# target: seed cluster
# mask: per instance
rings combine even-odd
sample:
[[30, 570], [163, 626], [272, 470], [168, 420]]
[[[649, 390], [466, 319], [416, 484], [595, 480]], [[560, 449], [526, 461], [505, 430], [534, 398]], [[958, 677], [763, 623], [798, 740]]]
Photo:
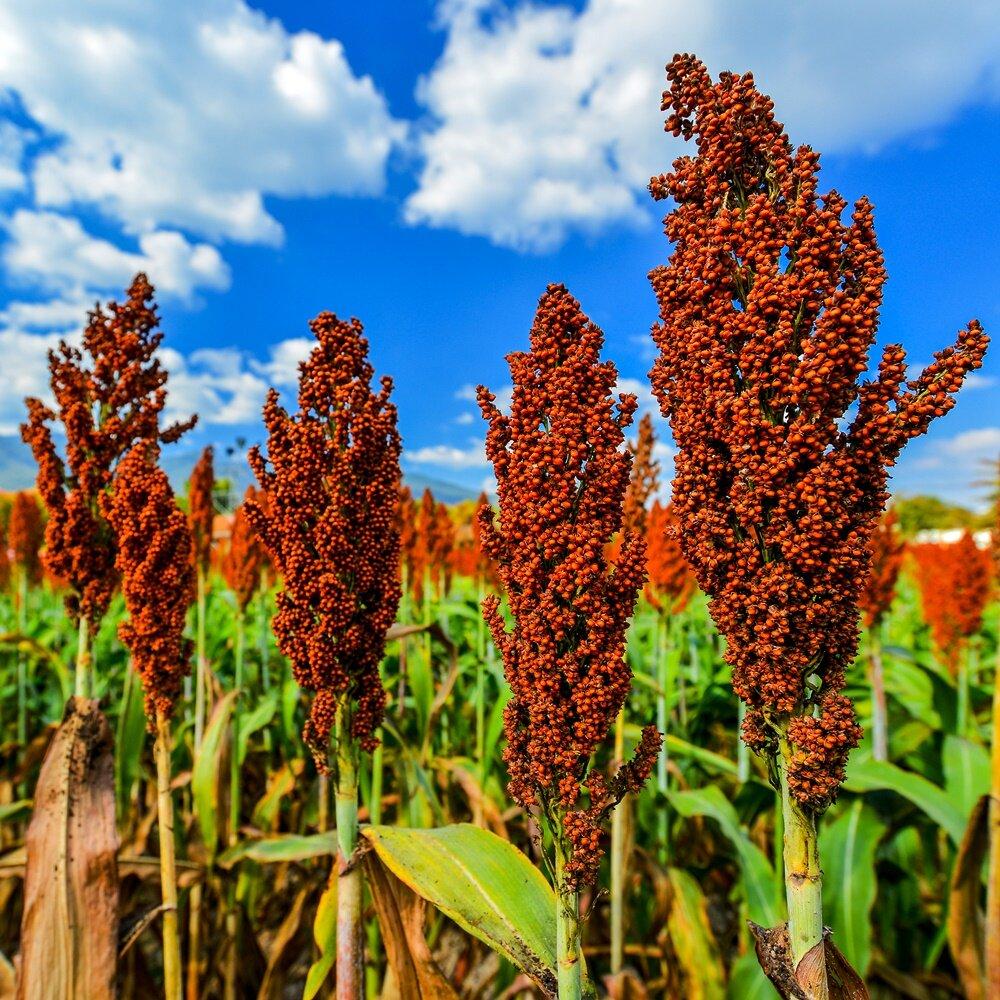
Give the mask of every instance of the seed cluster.
[[423, 598], [425, 587], [429, 584], [439, 598], [447, 591], [450, 581], [451, 552], [455, 544], [455, 528], [445, 504], [436, 500], [429, 488], [424, 491], [420, 503], [416, 506], [410, 555], [410, 582], [413, 595], [418, 601]]
[[[81, 613], [94, 628], [104, 615], [117, 584], [114, 537], [101, 512], [100, 497], [110, 486], [116, 463], [139, 441], [172, 443], [195, 423], [195, 418], [159, 431], [159, 418], [166, 400], [167, 373], [154, 354], [163, 337], [153, 299], [154, 289], [143, 273], [134, 278], [123, 304], [112, 302], [91, 312], [82, 340], [82, 350], [63, 342], [49, 354], [50, 385], [57, 406], [54, 411], [37, 399], [27, 398], [28, 421], [20, 428], [23, 439], [31, 448], [38, 467], [37, 488], [47, 509], [45, 564], [50, 574], [68, 582], [67, 610], [75, 620]], [[64, 460], [56, 448], [50, 424], [58, 418], [65, 434]]]
[[132, 662], [143, 683], [147, 718], [152, 726], [157, 710], [169, 716], [181, 690], [183, 678], [190, 670], [191, 643], [184, 635], [187, 611], [195, 596], [195, 577], [192, 539], [185, 514], [178, 508], [169, 480], [157, 463], [158, 447], [141, 441], [119, 462], [112, 492], [102, 494], [101, 508], [117, 539], [116, 564], [129, 617], [119, 627], [119, 637], [132, 653]]
[[[606, 547], [621, 526], [623, 501], [629, 479], [630, 457], [623, 449], [623, 428], [629, 424], [636, 407], [635, 396], [622, 394], [616, 404], [611, 395], [618, 376], [613, 365], [599, 360], [603, 336], [564, 287], [552, 284], [541, 298], [530, 338], [530, 351], [507, 356], [514, 385], [510, 416], [501, 413], [485, 386], [478, 389], [479, 404], [489, 425], [485, 450], [497, 477], [499, 516], [487, 506], [479, 512], [484, 550], [495, 562], [509, 602], [514, 624], [508, 633], [496, 595], [484, 600], [484, 615], [501, 655], [513, 696], [504, 713], [508, 745], [503, 755], [511, 775], [510, 792], [522, 806], [539, 806], [549, 818], [562, 818], [562, 831], [572, 851], [565, 873], [570, 884], [589, 884], [595, 879], [600, 859], [600, 820], [624, 792], [643, 783], [653, 764], [661, 740], [653, 728], [645, 734], [634, 761], [619, 771], [620, 780], [587, 773], [590, 757], [604, 739], [626, 697], [632, 675], [623, 657], [625, 633], [644, 577], [644, 537], [626, 531], [616, 563], [610, 561]], [[590, 809], [580, 806], [582, 784], [591, 787]]]
[[247, 515], [247, 504], [254, 502], [266, 508], [266, 503], [260, 491], [249, 485], [243, 501], [234, 514], [228, 546], [222, 560], [221, 571], [228, 587], [235, 595], [238, 609], [242, 615], [259, 589], [265, 559], [264, 552]]
[[492, 562], [483, 550], [482, 543], [482, 532], [479, 511], [489, 506], [489, 497], [482, 492], [469, 511], [455, 528], [455, 541], [449, 557], [449, 568], [453, 574], [476, 580], [481, 584], [496, 590], [497, 582]]
[[679, 525], [672, 506], [655, 502], [648, 514], [646, 527], [647, 553], [647, 581], [645, 591], [646, 598], [654, 608], [669, 615], [680, 613], [685, 609], [696, 589], [695, 579], [681, 546]]
[[391, 380], [383, 377], [379, 393], [371, 391], [373, 370], [367, 359], [368, 345], [358, 320], [344, 321], [325, 311], [309, 323], [318, 344], [300, 368], [298, 411], [291, 415], [279, 405], [277, 391], [269, 391], [263, 415], [268, 432], [267, 459], [254, 447], [249, 460], [268, 501], [266, 506], [252, 499], [245, 503], [247, 517], [285, 583], [278, 597], [273, 630], [301, 688], [315, 693], [304, 735], [322, 771], [328, 769], [329, 739], [340, 701], [346, 696], [352, 701], [351, 732], [364, 748], [373, 749], [386, 698], [378, 671], [388, 629], [394, 621], [400, 598], [397, 511], [400, 486], [400, 444], [395, 406], [390, 402]]
[[655, 439], [651, 414], [645, 413], [639, 421], [636, 441], [628, 445], [632, 460], [630, 478], [624, 499], [622, 525], [623, 529], [642, 533], [646, 531], [647, 506], [651, 497], [656, 493], [659, 479], [660, 465], [653, 458]]
[[12, 561], [24, 574], [28, 583], [34, 587], [42, 580], [42, 563], [40, 552], [44, 540], [45, 528], [42, 513], [35, 495], [28, 491], [22, 491], [15, 494], [11, 507], [7, 534]]
[[906, 544], [898, 529], [898, 515], [892, 509], [885, 514], [872, 534], [869, 543], [871, 558], [871, 568], [867, 583], [860, 593], [860, 606], [864, 628], [876, 628], [890, 609], [896, 593], [896, 587], [906, 548]]
[[928, 543], [914, 546], [912, 550], [921, 594], [923, 613], [939, 656], [953, 674], [957, 672], [961, 656], [970, 638], [980, 630], [985, 609], [991, 596], [993, 583], [993, 567], [990, 552], [979, 549], [970, 533], [966, 532], [957, 543], [949, 544]]
[[841, 694], [845, 667], [857, 653], [859, 592], [868, 575], [869, 539], [885, 506], [887, 473], [906, 442], [950, 409], [966, 374], [980, 365], [988, 340], [975, 321], [914, 380], [907, 383], [905, 354], [899, 345], [886, 346], [875, 378], [862, 382], [876, 334], [884, 271], [869, 202], [860, 200], [845, 224], [846, 201], [836, 192], [818, 195], [819, 155], [807, 146], [794, 151], [767, 98], [756, 90], [751, 75], [722, 74], [717, 85], [694, 56], [676, 56], [668, 68], [666, 131], [697, 142], [697, 155], [677, 159], [672, 173], [651, 179], [654, 199], [672, 198], [675, 204], [664, 224], [674, 248], [669, 263], [651, 272], [662, 319], [652, 332], [660, 353], [650, 378], [678, 447], [673, 495], [683, 546], [726, 644], [735, 690], [749, 705], [747, 735], [758, 750], [769, 746], [793, 718], [787, 733], [794, 745], [788, 782], [801, 804], [820, 811], [836, 793], [849, 751], [861, 736], [848, 700]]
[[204, 449], [192, 471], [188, 487], [189, 521], [194, 544], [195, 560], [196, 567], [203, 573], [207, 573], [211, 557], [215, 509], [213, 497], [214, 487], [214, 449], [210, 446]]

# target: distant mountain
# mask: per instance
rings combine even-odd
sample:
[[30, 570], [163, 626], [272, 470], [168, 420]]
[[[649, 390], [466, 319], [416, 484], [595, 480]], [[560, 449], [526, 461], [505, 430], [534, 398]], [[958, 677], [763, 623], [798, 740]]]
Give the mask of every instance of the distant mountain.
[[[35, 464], [29, 448], [16, 435], [0, 435], [0, 491], [14, 491], [32, 488], [35, 480]], [[244, 452], [217, 446], [215, 458], [217, 479], [229, 479], [231, 496], [238, 499], [253, 481], [252, 474], [246, 461]], [[416, 497], [429, 487], [436, 498], [447, 503], [454, 503], [476, 498], [477, 492], [465, 487], [415, 473], [406, 473], [403, 479]], [[201, 452], [200, 448], [181, 447], [164, 446], [161, 461], [176, 491], [182, 491]]]

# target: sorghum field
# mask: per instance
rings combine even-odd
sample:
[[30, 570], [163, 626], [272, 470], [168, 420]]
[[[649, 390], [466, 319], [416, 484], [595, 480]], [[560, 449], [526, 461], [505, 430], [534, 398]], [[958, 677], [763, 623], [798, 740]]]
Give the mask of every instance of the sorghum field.
[[997, 536], [931, 544], [903, 534], [886, 479], [904, 444], [946, 413], [988, 344], [975, 321], [915, 377], [897, 345], [872, 358], [884, 272], [870, 205], [823, 193], [817, 153], [793, 146], [750, 76], [711, 77], [693, 56], [677, 56], [668, 67], [667, 129], [689, 140], [688, 155], [650, 185], [668, 203], [664, 263], [650, 275], [660, 308], [650, 382], [678, 449], [673, 471], [653, 462], [653, 429], [602, 354], [603, 335], [564, 286], [544, 290], [532, 328], [508, 357], [514, 394], [502, 411], [487, 387], [478, 390], [497, 495], [450, 507], [404, 486], [391, 381], [373, 372], [361, 323], [322, 313], [309, 323], [315, 349], [300, 370], [298, 396], [273, 391], [262, 404], [266, 438], [247, 457], [257, 483], [231, 514], [208, 449], [178, 496], [159, 461], [189, 427], [160, 421], [169, 384], [151, 284], [139, 274], [122, 299], [90, 314], [80, 348], [65, 346], [50, 356], [52, 404], [28, 400], [23, 431], [38, 464], [37, 490], [4, 498], [0, 574], [0, 997], [504, 998], [972, 998], [1000, 996], [1000, 699], [995, 696], [998, 661]]

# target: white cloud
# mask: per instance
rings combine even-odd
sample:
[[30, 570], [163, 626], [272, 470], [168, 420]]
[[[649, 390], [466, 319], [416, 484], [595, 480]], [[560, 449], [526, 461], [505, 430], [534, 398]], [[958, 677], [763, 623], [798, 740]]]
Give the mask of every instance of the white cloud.
[[22, 162], [25, 148], [34, 134], [8, 121], [0, 121], [0, 193], [22, 190], [26, 186], [27, 180], [22, 168]]
[[441, 444], [404, 451], [404, 458], [410, 462], [431, 465], [453, 469], [471, 469], [488, 467], [484, 443], [472, 441], [468, 447], [464, 448]]
[[298, 380], [300, 363], [306, 359], [316, 344], [314, 339], [303, 337], [296, 337], [283, 340], [269, 346], [269, 359], [263, 362], [255, 360], [251, 362], [251, 368], [271, 384], [280, 389], [296, 387]]
[[543, 251], [558, 245], [572, 231], [592, 233], [612, 223], [637, 224], [653, 217], [645, 187], [650, 175], [668, 169], [680, 145], [663, 137], [660, 98], [664, 85], [663, 64], [678, 50], [698, 53], [713, 71], [753, 69], [760, 86], [771, 94], [795, 141], [807, 141], [822, 150], [869, 148], [946, 121], [964, 102], [1000, 94], [1000, 6], [982, 1], [952, 5], [947, 12], [927, 0], [803, 4], [790, 0], [750, 4], [737, 0], [683, 4], [654, 0], [589, 0], [579, 13], [567, 6], [493, 0], [447, 0], [439, 5], [439, 19], [447, 34], [444, 52], [417, 91], [432, 120], [419, 141], [424, 160], [418, 187], [406, 203], [407, 220], [484, 236], [500, 245]]
[[475, 418], [473, 414], [469, 412], [465, 412], [458, 415], [455, 419], [455, 423], [461, 426], [472, 426], [475, 422]]
[[61, 0], [7, 0], [0, 8], [0, 85], [16, 91], [30, 117], [62, 142], [36, 160], [31, 171], [38, 205], [63, 208], [77, 204], [92, 204], [137, 236], [164, 227], [182, 228], [212, 240], [279, 243], [282, 229], [263, 203], [265, 196], [312, 196], [380, 193], [388, 157], [405, 133], [370, 78], [354, 75], [341, 44], [307, 31], [293, 32], [239, 0], [176, 0], [170, 3], [135, 3], [130, 0], [97, 0], [84, 4]]
[[50, 398], [47, 364], [47, 351], [56, 347], [62, 335], [57, 333], [41, 335], [10, 327], [0, 328], [0, 354], [4, 359], [4, 392], [0, 393], [0, 435], [18, 434], [20, 425], [25, 418], [24, 397], [31, 396]]
[[964, 505], [981, 506], [988, 482], [995, 477], [995, 469], [1000, 450], [1000, 425], [967, 429], [947, 438], [933, 433], [930, 439], [913, 442], [903, 453], [897, 467], [892, 474], [892, 491], [907, 494], [930, 494]]
[[2, 249], [3, 264], [11, 277], [43, 289], [60, 293], [75, 292], [78, 299], [85, 287], [105, 291], [123, 288], [137, 271], [144, 270], [161, 292], [190, 301], [197, 288], [226, 289], [229, 284], [229, 270], [216, 248], [204, 243], [193, 244], [177, 231], [154, 231], [138, 237], [138, 253], [122, 250], [111, 242], [89, 235], [76, 218], [45, 211], [18, 209], [4, 224], [7, 240]]

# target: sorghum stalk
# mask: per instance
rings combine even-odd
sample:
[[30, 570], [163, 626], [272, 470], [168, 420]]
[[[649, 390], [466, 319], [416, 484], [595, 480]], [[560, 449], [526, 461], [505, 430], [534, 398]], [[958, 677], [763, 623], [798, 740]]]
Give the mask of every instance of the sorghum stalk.
[[[79, 349], [63, 341], [48, 356], [50, 385], [56, 406], [54, 411], [34, 397], [26, 400], [28, 419], [21, 427], [21, 437], [29, 445], [38, 466], [36, 486], [48, 512], [43, 560], [49, 572], [67, 582], [66, 610], [73, 621], [86, 620], [88, 642], [78, 648], [74, 685], [78, 697], [92, 689], [93, 658], [83, 655], [91, 638], [96, 635], [118, 581], [115, 565], [115, 538], [103, 513], [103, 502], [119, 462], [138, 441], [172, 443], [194, 425], [196, 418], [159, 430], [159, 418], [165, 404], [167, 374], [155, 355], [162, 338], [151, 285], [141, 272], [131, 282], [125, 301], [96, 307], [90, 314]], [[65, 432], [64, 459], [55, 446], [51, 426], [57, 419]]]
[[78, 624], [78, 633], [77, 650], [75, 664], [75, 696], [83, 698], [88, 697], [88, 679], [90, 675], [90, 668], [91, 658], [89, 646], [88, 622], [85, 616], [80, 616]]
[[566, 878], [566, 866], [571, 856], [572, 849], [557, 839], [555, 850], [557, 954], [557, 980], [559, 1000], [581, 1000], [585, 966], [581, 940], [579, 916], [579, 892], [574, 882]]
[[579, 889], [596, 881], [602, 854], [600, 844], [603, 821], [627, 793], [639, 790], [652, 771], [662, 739], [652, 726], [645, 729], [634, 757], [609, 777], [590, 765], [626, 701], [632, 675], [624, 657], [625, 635], [645, 573], [645, 545], [640, 532], [623, 531], [614, 559], [607, 550], [620, 528], [630, 465], [622, 434], [637, 406], [635, 396], [610, 394], [618, 376], [612, 364], [599, 361], [604, 337], [562, 285], [550, 285], [539, 303], [528, 352], [508, 355], [514, 389], [509, 416], [500, 412], [486, 387], [478, 388], [479, 405], [489, 424], [485, 449], [496, 473], [499, 513], [484, 505], [479, 515], [484, 552], [493, 559], [510, 605], [514, 628], [509, 632], [496, 595], [487, 596], [482, 607], [513, 694], [503, 714], [507, 745], [503, 755], [511, 776], [510, 793], [519, 804], [536, 812], [555, 850], [559, 997], [579, 997], [583, 973], [578, 908]]
[[358, 749], [350, 734], [350, 713], [345, 699], [338, 710], [336, 732], [335, 810], [338, 851], [336, 862], [338, 914], [337, 921], [337, 1000], [352, 1000], [363, 995], [363, 976], [362, 895], [363, 891], [362, 870], [354, 857], [358, 842]]
[[822, 892], [822, 871], [820, 865], [818, 839], [815, 814], [799, 804], [789, 788], [788, 773], [792, 750], [787, 740], [782, 739], [776, 761], [779, 773], [783, 837], [783, 858], [785, 889], [788, 913], [788, 931], [793, 962], [796, 968], [804, 955], [823, 940]]
[[[861, 382], [876, 336], [885, 273], [870, 203], [862, 198], [845, 222], [846, 201], [836, 192], [819, 195], [819, 155], [808, 147], [793, 148], [767, 97], [756, 90], [752, 76], [723, 73], [716, 84], [696, 57], [679, 54], [668, 65], [667, 130], [697, 144], [696, 154], [676, 159], [673, 172], [650, 180], [653, 198], [674, 201], [664, 228], [674, 247], [669, 262], [650, 274], [661, 316], [652, 333], [660, 353], [650, 378], [677, 445], [673, 494], [685, 554], [710, 601], [709, 610], [724, 639], [735, 692], [747, 705], [742, 734], [754, 751], [768, 756], [782, 799], [786, 893], [792, 926], [791, 969], [771, 970], [785, 979], [799, 974], [803, 949], [822, 942], [821, 889], [815, 825], [844, 780], [847, 756], [862, 734], [844, 691], [846, 669], [858, 653], [860, 597], [871, 571], [870, 541], [888, 500], [887, 475], [906, 443], [950, 409], [967, 373], [981, 366], [988, 340], [975, 320], [919, 376], [907, 382], [906, 356], [899, 344], [886, 346], [874, 377]], [[814, 996], [826, 996], [823, 945], [798, 987]]]
[[304, 736], [322, 775], [331, 772], [331, 729], [338, 847], [337, 997], [341, 1000], [357, 1000], [364, 992], [361, 916], [362, 872], [352, 856], [357, 843], [358, 771], [360, 751], [374, 751], [386, 701], [378, 666], [400, 601], [398, 507], [400, 491], [400, 447], [395, 408], [389, 401], [392, 380], [383, 377], [380, 392], [371, 391], [373, 373], [359, 321], [342, 322], [330, 313], [322, 313], [310, 325], [319, 342], [300, 370], [298, 412], [289, 415], [278, 403], [277, 392], [270, 390], [263, 414], [269, 435], [267, 461], [255, 447], [250, 454], [251, 465], [268, 502], [247, 501], [247, 517], [284, 581], [273, 629], [301, 687], [314, 692]]
[[[17, 655], [17, 737], [20, 750], [23, 754], [26, 748], [27, 736], [27, 659], [25, 653], [19, 649]], [[27, 571], [22, 565], [16, 568], [17, 582], [17, 620], [19, 635], [24, 636], [27, 626], [27, 614], [28, 582]]]
[[207, 687], [206, 624], [207, 598], [207, 590], [204, 571], [199, 567], [197, 571], [196, 596], [195, 682], [194, 746], [196, 751], [200, 749], [203, 738], [206, 718]]
[[156, 713], [156, 737], [154, 748], [157, 782], [157, 798], [161, 883], [163, 960], [165, 997], [169, 1000], [181, 1000], [181, 958], [179, 932], [174, 827], [174, 815], [171, 791], [171, 750], [169, 717], [159, 708]]
[[888, 714], [882, 650], [881, 622], [869, 629], [869, 647], [868, 651], [869, 669], [869, 679], [872, 701], [872, 754], [875, 761], [888, 761]]
[[[625, 803], [621, 803], [612, 811], [611, 822], [610, 861], [610, 924], [611, 940], [610, 967], [613, 975], [621, 971], [624, 963], [624, 922], [626, 847], [625, 841], [626, 827]], [[615, 721], [614, 742], [614, 764], [616, 771], [624, 762], [624, 741], [625, 709], [624, 705]]]
[[185, 621], [194, 593], [193, 543], [184, 514], [178, 509], [169, 481], [157, 463], [158, 449], [150, 442], [137, 444], [118, 464], [112, 492], [102, 498], [102, 511], [116, 534], [116, 565], [121, 577], [128, 618], [119, 625], [119, 635], [132, 654], [135, 671], [142, 677], [147, 719], [155, 731], [162, 902], [165, 908], [162, 922], [166, 1000], [179, 1000], [181, 993], [181, 972], [178, 928], [173, 811], [170, 788], [170, 716], [190, 665], [190, 642], [184, 638]]
[[992, 705], [991, 781], [988, 819], [989, 825], [989, 858], [987, 878], [987, 898], [984, 924], [985, 932], [985, 978], [986, 994], [990, 996], [1000, 996], [1000, 650], [998, 650]]

